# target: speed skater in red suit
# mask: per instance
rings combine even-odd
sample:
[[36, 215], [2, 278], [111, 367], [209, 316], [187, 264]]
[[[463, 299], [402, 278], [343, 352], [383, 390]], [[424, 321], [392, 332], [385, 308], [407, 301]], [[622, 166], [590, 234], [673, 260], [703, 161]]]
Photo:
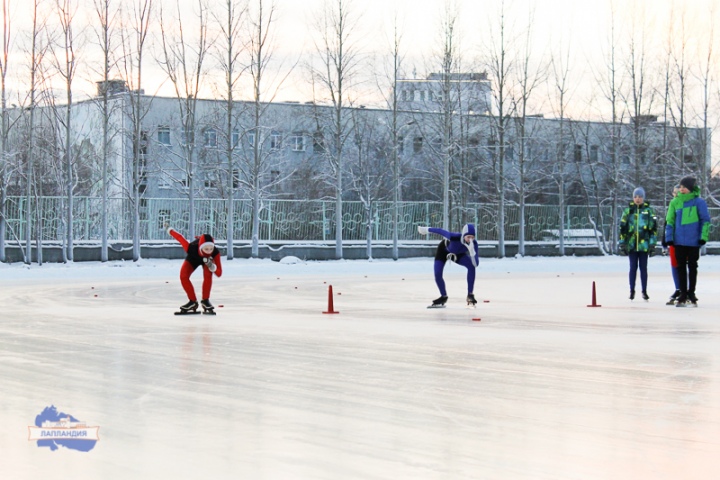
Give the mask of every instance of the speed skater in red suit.
[[212, 311], [214, 307], [210, 302], [210, 297], [213, 279], [213, 274], [221, 278], [222, 272], [220, 254], [211, 235], [207, 234], [200, 235], [190, 242], [181, 234], [171, 227], [167, 227], [168, 233], [180, 243], [187, 254], [180, 271], [180, 281], [190, 301], [179, 308], [183, 312], [196, 311], [198, 307], [197, 299], [193, 285], [189, 277], [198, 267], [202, 266], [203, 273], [202, 296], [201, 304], [204, 310]]

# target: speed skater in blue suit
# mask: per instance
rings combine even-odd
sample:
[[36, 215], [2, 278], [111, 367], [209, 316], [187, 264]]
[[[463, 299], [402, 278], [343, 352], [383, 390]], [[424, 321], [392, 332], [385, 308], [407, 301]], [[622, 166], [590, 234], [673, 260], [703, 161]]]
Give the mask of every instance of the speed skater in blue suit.
[[435, 256], [434, 265], [434, 276], [441, 296], [433, 301], [431, 307], [443, 307], [448, 299], [443, 273], [446, 263], [450, 261], [467, 268], [467, 301], [469, 306], [477, 304], [474, 294], [475, 273], [478, 263], [478, 246], [475, 236], [476, 232], [474, 224], [465, 224], [460, 232], [450, 232], [440, 228], [418, 226], [418, 233], [425, 235], [431, 233], [438, 234], [444, 237], [438, 245]]

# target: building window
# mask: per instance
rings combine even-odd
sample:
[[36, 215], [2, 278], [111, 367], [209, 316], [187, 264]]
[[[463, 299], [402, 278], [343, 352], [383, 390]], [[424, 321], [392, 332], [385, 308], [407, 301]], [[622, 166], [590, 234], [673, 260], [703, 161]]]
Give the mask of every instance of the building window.
[[207, 172], [205, 175], [204, 186], [207, 188], [213, 188], [217, 187], [217, 176], [212, 172]]
[[397, 151], [399, 155], [402, 155], [404, 152], [404, 142], [405, 138], [402, 136], [398, 136], [397, 139]]
[[159, 144], [166, 146], [171, 146], [170, 135], [170, 128], [166, 126], [163, 126], [158, 128], [157, 136], [157, 140]]
[[166, 177], [168, 176], [162, 175], [158, 180], [158, 184], [157, 182], [158, 189], [165, 190], [170, 189], [172, 186], [170, 182], [170, 179]]
[[256, 135], [254, 131], [250, 131], [252, 132], [248, 132], [247, 135], [248, 144], [250, 147], [254, 147], [255, 145]]
[[413, 153], [417, 154], [422, 152], [423, 146], [423, 137], [414, 137], [413, 140]]
[[591, 145], [590, 150], [590, 162], [593, 163], [597, 163], [599, 160], [599, 146], [597, 145]]
[[305, 151], [306, 148], [305, 143], [305, 137], [302, 135], [292, 135], [289, 140], [290, 142], [291, 150], [298, 152]]
[[273, 150], [277, 150], [281, 148], [281, 135], [278, 133], [274, 132], [271, 134], [270, 143], [270, 148]]
[[240, 184], [240, 170], [236, 168], [232, 168], [232, 182], [233, 188], [238, 188]]
[[240, 137], [239, 131], [236, 129], [234, 129], [231, 134], [231, 144], [232, 148], [234, 148], [238, 146]]
[[204, 146], [207, 148], [217, 148], [217, 134], [216, 130], [212, 128], [208, 128], [203, 132], [203, 136]]
[[582, 161], [582, 145], [576, 144], [574, 146], [573, 157], [574, 161], [578, 163]]

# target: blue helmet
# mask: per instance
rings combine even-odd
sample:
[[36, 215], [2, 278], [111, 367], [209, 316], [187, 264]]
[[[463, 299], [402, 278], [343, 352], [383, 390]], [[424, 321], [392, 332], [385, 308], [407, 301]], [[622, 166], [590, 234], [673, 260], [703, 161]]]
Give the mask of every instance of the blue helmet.
[[462, 229], [462, 237], [464, 237], [467, 235], [471, 235], [476, 236], [475, 224], [465, 224]]

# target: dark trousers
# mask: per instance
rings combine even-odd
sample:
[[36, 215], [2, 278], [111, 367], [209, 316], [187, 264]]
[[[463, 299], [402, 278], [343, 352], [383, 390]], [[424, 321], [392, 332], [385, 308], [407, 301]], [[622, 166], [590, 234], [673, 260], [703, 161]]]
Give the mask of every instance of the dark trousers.
[[633, 292], [635, 288], [637, 271], [639, 266], [640, 272], [641, 284], [643, 293], [647, 290], [648, 272], [647, 273], [648, 252], [628, 252], [630, 266], [629, 275], [629, 282], [630, 288]]
[[434, 264], [434, 273], [436, 284], [442, 296], [447, 296], [446, 285], [443, 277], [443, 273], [446, 262], [450, 260], [468, 269], [466, 278], [467, 282], [468, 294], [473, 293], [476, 273], [476, 268], [473, 264], [469, 255], [463, 254], [458, 256], [450, 255], [450, 257], [444, 240], [439, 243], [436, 253]]
[[684, 294], [690, 293], [694, 294], [696, 289], [698, 261], [700, 254], [700, 247], [695, 247], [679, 245], [675, 245], [675, 256], [678, 267], [678, 274], [680, 290]]

